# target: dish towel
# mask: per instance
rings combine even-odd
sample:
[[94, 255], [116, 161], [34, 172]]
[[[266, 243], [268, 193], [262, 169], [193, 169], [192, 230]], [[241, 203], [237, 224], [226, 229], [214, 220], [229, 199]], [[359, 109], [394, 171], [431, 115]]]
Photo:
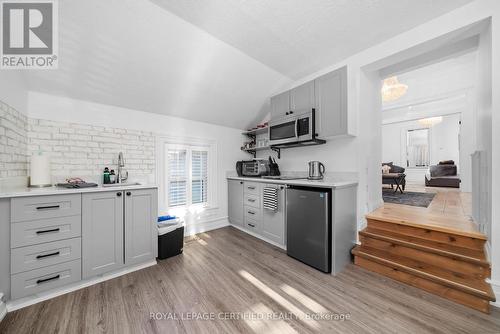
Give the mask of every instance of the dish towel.
[[278, 207], [278, 189], [273, 187], [264, 187], [263, 194], [263, 207], [268, 210], [277, 211]]

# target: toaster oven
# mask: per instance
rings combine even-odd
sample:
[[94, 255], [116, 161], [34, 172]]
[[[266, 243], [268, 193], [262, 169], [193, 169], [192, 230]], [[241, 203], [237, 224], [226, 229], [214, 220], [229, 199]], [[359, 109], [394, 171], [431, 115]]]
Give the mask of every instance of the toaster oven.
[[254, 159], [256, 160], [242, 161], [238, 161], [237, 166], [237, 171], [239, 176], [256, 177], [268, 175], [270, 170], [269, 161], [264, 159]]

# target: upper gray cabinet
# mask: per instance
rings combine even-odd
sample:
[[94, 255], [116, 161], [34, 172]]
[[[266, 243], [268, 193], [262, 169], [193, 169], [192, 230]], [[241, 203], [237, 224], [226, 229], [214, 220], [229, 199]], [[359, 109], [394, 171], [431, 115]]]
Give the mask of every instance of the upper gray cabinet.
[[315, 91], [314, 81], [311, 81], [294, 88], [290, 92], [290, 111], [293, 113], [298, 113], [311, 111], [315, 106]]
[[347, 93], [347, 68], [345, 67], [329, 73], [314, 80], [315, 87], [316, 111], [316, 131], [320, 138], [352, 134], [348, 126]]
[[271, 97], [271, 119], [275, 119], [283, 117], [287, 115], [290, 111], [290, 91], [287, 91], [282, 93], [275, 96]]
[[125, 191], [125, 264], [128, 265], [142, 263], [156, 258], [157, 254], [157, 229], [156, 225], [157, 219], [157, 191], [154, 189], [146, 189], [142, 190]]
[[317, 138], [325, 138], [349, 135], [355, 135], [355, 122], [347, 107], [347, 88], [348, 84], [347, 71], [347, 67], [345, 66], [292, 89], [272, 97], [271, 98], [271, 121], [290, 114], [294, 114], [309, 111], [315, 109], [316, 122], [315, 123]]

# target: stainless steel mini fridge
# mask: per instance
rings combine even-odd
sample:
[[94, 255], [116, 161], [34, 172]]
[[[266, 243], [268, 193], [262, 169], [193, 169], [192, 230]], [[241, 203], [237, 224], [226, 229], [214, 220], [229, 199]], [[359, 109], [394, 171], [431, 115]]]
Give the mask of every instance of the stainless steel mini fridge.
[[324, 272], [331, 272], [331, 190], [322, 188], [314, 188], [298, 186], [288, 186], [286, 194], [287, 240], [287, 254], [290, 256]]

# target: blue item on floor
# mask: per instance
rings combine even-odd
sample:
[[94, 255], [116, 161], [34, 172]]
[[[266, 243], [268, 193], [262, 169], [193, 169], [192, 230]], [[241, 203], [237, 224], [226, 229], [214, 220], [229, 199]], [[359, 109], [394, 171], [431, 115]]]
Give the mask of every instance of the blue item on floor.
[[158, 217], [158, 222], [166, 221], [168, 220], [172, 220], [177, 218], [176, 216], [166, 215], [167, 216], [162, 216]]

